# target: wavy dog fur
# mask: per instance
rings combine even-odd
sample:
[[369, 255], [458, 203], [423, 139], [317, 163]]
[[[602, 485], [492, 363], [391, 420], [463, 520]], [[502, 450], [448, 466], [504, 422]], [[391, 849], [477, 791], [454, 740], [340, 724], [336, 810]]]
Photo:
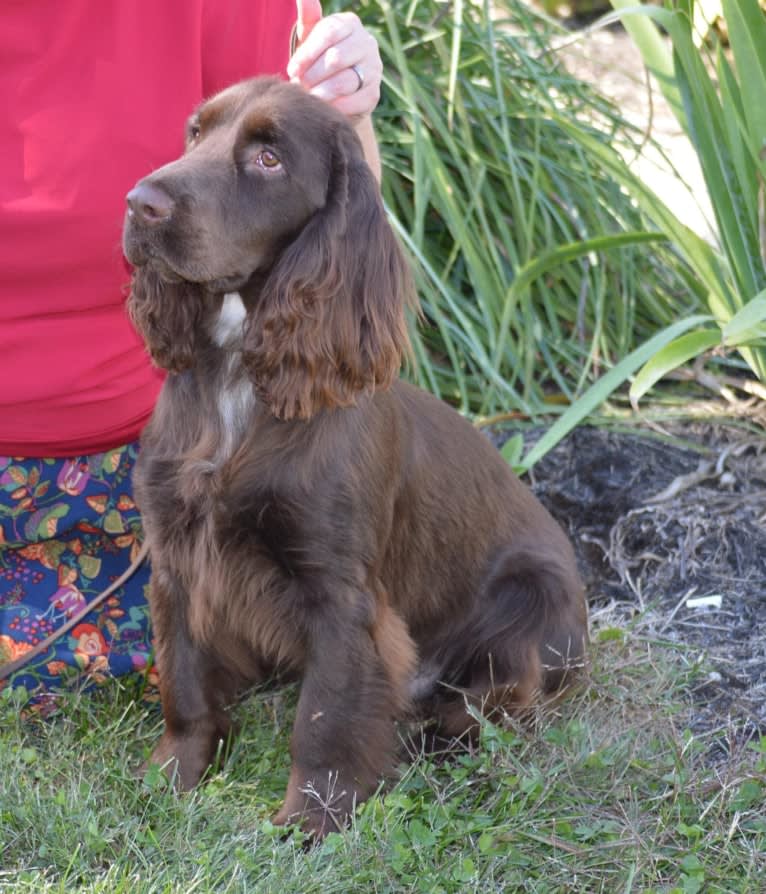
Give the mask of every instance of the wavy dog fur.
[[587, 633], [586, 602], [570, 544], [561, 529], [482, 435], [445, 404], [396, 378], [408, 342], [404, 310], [415, 305], [412, 282], [353, 129], [343, 117], [294, 86], [260, 78], [228, 89], [204, 104], [190, 121], [186, 155], [142, 180], [129, 195], [123, 247], [135, 270], [129, 308], [155, 362], [170, 372], [145, 433], [135, 483], [152, 557], [151, 606], [166, 728], [151, 760], [174, 765], [181, 787], [196, 785], [230, 727], [225, 707], [242, 688], [278, 672], [302, 678], [291, 744], [292, 766], [285, 800], [275, 822], [298, 821], [318, 838], [337, 826], [391, 768], [396, 749], [395, 722], [415, 712], [432, 716], [445, 735], [460, 735], [476, 728], [470, 706], [489, 712], [520, 712], [563, 691], [583, 661]]

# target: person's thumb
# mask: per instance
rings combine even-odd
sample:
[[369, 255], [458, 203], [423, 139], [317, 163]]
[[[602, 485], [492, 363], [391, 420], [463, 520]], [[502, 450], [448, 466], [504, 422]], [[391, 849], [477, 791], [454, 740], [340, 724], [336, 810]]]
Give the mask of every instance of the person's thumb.
[[297, 10], [297, 34], [298, 42], [301, 43], [307, 38], [313, 28], [322, 17], [322, 10], [320, 0], [296, 0]]

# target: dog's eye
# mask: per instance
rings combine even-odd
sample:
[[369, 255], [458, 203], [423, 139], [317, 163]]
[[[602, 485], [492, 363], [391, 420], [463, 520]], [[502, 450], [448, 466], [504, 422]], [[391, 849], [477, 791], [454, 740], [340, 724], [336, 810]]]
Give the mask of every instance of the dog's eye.
[[200, 136], [201, 129], [198, 123], [191, 123], [188, 127], [188, 141], [191, 143], [196, 142]]
[[265, 149], [259, 152], [255, 160], [258, 166], [273, 172], [281, 168], [281, 163], [279, 158], [271, 150]]

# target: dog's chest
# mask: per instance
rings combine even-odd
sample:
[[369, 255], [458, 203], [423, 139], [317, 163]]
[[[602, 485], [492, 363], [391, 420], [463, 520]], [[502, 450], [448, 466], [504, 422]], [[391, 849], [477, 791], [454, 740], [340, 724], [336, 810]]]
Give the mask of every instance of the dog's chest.
[[241, 354], [246, 310], [239, 293], [229, 293], [224, 296], [220, 311], [212, 326], [211, 336], [214, 342], [221, 350], [223, 358], [214, 392], [217, 434], [215, 438], [216, 446], [212, 459], [213, 463], [219, 466], [230, 458], [244, 434], [255, 403], [255, 395], [252, 383], [242, 367]]
[[241, 348], [243, 333], [243, 326], [246, 316], [246, 310], [240, 294], [236, 292], [224, 294], [220, 312], [213, 322], [211, 336], [216, 344], [222, 348]]
[[295, 625], [295, 611], [303, 602], [302, 591], [286, 557], [294, 543], [284, 525], [279, 526], [278, 511], [258, 500], [241, 508], [237, 506], [236, 494], [226, 493], [212, 509], [199, 515], [171, 538], [174, 572], [187, 594], [187, 622], [190, 635], [197, 642], [215, 651], [225, 643], [228, 657], [246, 679], [250, 677], [249, 665], [298, 670], [303, 662], [302, 632]]

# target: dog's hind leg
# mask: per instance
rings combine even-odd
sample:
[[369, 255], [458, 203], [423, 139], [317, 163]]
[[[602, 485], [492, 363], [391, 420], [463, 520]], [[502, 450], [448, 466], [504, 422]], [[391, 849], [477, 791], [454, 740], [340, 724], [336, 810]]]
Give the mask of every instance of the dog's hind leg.
[[478, 730], [477, 711], [490, 719], [504, 713], [518, 717], [536, 705], [554, 701], [567, 689], [584, 663], [587, 640], [587, 613], [583, 587], [567, 545], [565, 552], [536, 548], [517, 547], [503, 554], [489, 573], [475, 616], [460, 639], [463, 655], [455, 655], [451, 666], [459, 669], [452, 690], [445, 688], [434, 706], [440, 734], [457, 737]]

